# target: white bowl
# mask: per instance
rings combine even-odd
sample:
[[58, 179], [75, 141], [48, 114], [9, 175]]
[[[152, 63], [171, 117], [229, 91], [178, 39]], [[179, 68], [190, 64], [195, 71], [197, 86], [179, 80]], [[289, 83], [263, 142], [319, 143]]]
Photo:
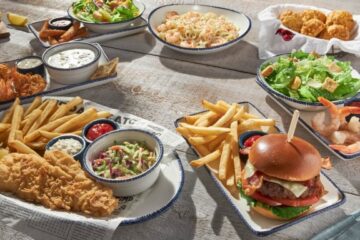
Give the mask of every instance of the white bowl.
[[68, 10], [68, 15], [73, 19], [82, 23], [87, 28], [91, 31], [93, 32], [102, 33], [108, 33], [116, 31], [123, 29], [127, 27], [136, 20], [141, 17], [143, 13], [145, 10], [145, 5], [141, 2], [137, 0], [133, 0], [133, 4], [139, 9], [139, 14], [137, 17], [127, 20], [119, 22], [111, 23], [93, 23], [82, 20], [78, 18], [77, 17], [73, 12], [73, 8], [71, 5]]
[[[106, 134], [93, 141], [85, 151], [82, 164], [85, 171], [89, 173], [89, 175], [97, 181], [109, 187], [113, 190], [115, 196], [132, 196], [140, 193], [146, 190], [152, 186], [158, 178], [160, 171], [160, 165], [163, 155], [163, 145], [157, 137], [151, 133], [144, 130], [136, 129], [120, 129]], [[115, 141], [132, 141], [143, 141], [148, 147], [156, 152], [156, 161], [149, 169], [142, 173], [133, 177], [125, 179], [110, 179], [97, 176], [92, 167], [91, 161], [98, 158], [98, 154], [102, 151], [113, 145]]]
[[[97, 70], [99, 61], [101, 54], [100, 50], [94, 45], [89, 43], [79, 42], [68, 42], [70, 43], [65, 43], [57, 45], [47, 49], [42, 55], [42, 59], [50, 75], [51, 79], [59, 83], [68, 85], [73, 84], [80, 83], [89, 80], [92, 74]], [[95, 56], [94, 60], [87, 64], [79, 67], [73, 68], [68, 68], [66, 69], [62, 68], [58, 68], [48, 64], [48, 59], [53, 55], [62, 51], [68, 50], [71, 49], [88, 49], [94, 52]]]
[[[257, 84], [261, 87], [270, 95], [276, 98], [281, 100], [292, 108], [305, 111], [321, 111], [326, 109], [326, 108], [322, 103], [318, 102], [308, 102], [295, 99], [285, 95], [284, 94], [273, 89], [266, 81], [261, 74], [261, 66], [270, 62], [272, 62], [270, 63], [276, 62], [279, 57], [287, 56], [290, 54], [281, 54], [283, 55], [278, 55], [267, 60], [263, 63], [260, 66], [257, 71], [257, 75], [256, 80]], [[341, 100], [331, 101], [336, 105], [342, 105], [347, 101], [351, 99], [357, 95], [352, 96]], [[355, 70], [353, 69], [352, 73], [353, 77], [360, 78], [360, 77], [359, 73]]]
[[[242, 13], [229, 9], [214, 6], [202, 5], [180, 4], [171, 4], [159, 7], [153, 10], [150, 14], [148, 19], [149, 29], [152, 34], [161, 42], [170, 48], [176, 51], [189, 54], [207, 54], [221, 51], [230, 47], [237, 43], [247, 34], [251, 27], [251, 21], [249, 17]], [[235, 39], [226, 43], [214, 47], [204, 48], [186, 48], [171, 44], [165, 41], [159, 37], [156, 29], [159, 25], [163, 23], [166, 13], [170, 11], [177, 11], [180, 15], [190, 11], [194, 11], [202, 13], [212, 12], [218, 15], [224, 16], [235, 25], [239, 28], [239, 36]]]

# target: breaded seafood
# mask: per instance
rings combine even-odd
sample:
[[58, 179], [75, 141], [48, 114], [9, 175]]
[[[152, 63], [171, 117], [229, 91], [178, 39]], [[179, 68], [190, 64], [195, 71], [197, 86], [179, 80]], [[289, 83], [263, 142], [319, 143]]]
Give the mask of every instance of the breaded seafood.
[[294, 13], [290, 14], [282, 16], [282, 24], [290, 29], [294, 30], [295, 31], [300, 32], [300, 31], [302, 27], [303, 23], [301, 19], [301, 16], [297, 13]]
[[351, 32], [355, 26], [355, 21], [354, 21], [351, 13], [343, 10], [338, 10], [334, 11], [327, 16], [326, 24], [329, 26], [334, 25], [342, 25], [344, 26]]
[[319, 36], [321, 38], [329, 40], [329, 39], [333, 38], [337, 38], [343, 40], [349, 40], [350, 38], [350, 33], [348, 29], [345, 26], [341, 25], [332, 25], [328, 26], [323, 30]]
[[301, 33], [310, 36], [315, 37], [321, 33], [325, 28], [325, 25], [321, 20], [317, 19], [311, 19], [304, 23], [301, 29]]
[[324, 24], [326, 21], [326, 15], [320, 11], [316, 10], [312, 10], [308, 9], [310, 10], [304, 10], [301, 14], [303, 23], [304, 22], [306, 22], [312, 19], [317, 19], [323, 22]]
[[118, 200], [114, 197], [111, 189], [107, 187], [103, 186], [89, 178], [81, 168], [80, 163], [76, 161], [69, 155], [60, 151], [46, 151], [44, 158], [30, 154], [26, 154], [12, 153], [5, 156], [0, 160], [0, 190], [10, 192], [27, 201], [41, 204], [49, 208], [77, 212], [81, 212], [95, 217], [109, 216], [118, 206]]

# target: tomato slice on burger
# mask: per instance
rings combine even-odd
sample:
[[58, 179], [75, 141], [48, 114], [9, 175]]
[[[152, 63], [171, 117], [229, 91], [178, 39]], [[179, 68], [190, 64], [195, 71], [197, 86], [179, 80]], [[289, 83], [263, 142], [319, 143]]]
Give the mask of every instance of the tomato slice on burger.
[[252, 198], [261, 202], [267, 204], [271, 206], [278, 206], [282, 204], [272, 199], [257, 192], [255, 192], [251, 195], [251, 199]]
[[297, 207], [304, 206], [309, 206], [319, 201], [319, 196], [312, 196], [307, 198], [301, 199], [302, 198], [296, 199], [274, 199], [274, 201], [276, 201], [284, 205], [289, 206]]
[[259, 201], [269, 205], [272, 206], [277, 206], [281, 205], [297, 207], [304, 206], [309, 206], [319, 201], [319, 197], [317, 196], [312, 196], [308, 198], [302, 199], [273, 199], [263, 195], [260, 193], [256, 192], [250, 196], [252, 197], [252, 198]]

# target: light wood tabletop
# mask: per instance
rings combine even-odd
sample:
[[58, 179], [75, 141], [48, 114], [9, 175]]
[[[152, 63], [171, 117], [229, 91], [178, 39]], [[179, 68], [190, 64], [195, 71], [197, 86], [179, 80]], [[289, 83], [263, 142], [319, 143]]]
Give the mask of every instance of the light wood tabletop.
[[[109, 58], [120, 57], [118, 68], [119, 77], [114, 82], [98, 87], [72, 93], [67, 96], [80, 96], [98, 103], [130, 113], [157, 123], [175, 132], [174, 120], [184, 115], [200, 111], [202, 98], [213, 102], [221, 99], [231, 102], [248, 101], [254, 104], [268, 117], [275, 119], [279, 128], [286, 129], [292, 118], [278, 106], [255, 82], [257, 68], [262, 61], [258, 57], [257, 49], [259, 25], [256, 14], [269, 5], [286, 2], [278, 0], [178, 0], [148, 0], [143, 2], [146, 6], [145, 19], [154, 7], [172, 3], [192, 3], [215, 5], [243, 12], [251, 18], [252, 28], [243, 40], [234, 46], [222, 52], [203, 56], [195, 56], [178, 53], [166, 47], [155, 39], [148, 30], [142, 33], [101, 43]], [[177, 149], [185, 169], [185, 182], [181, 195], [172, 207], [158, 217], [140, 224], [118, 227], [112, 239], [258, 239], [238, 216], [214, 183], [205, 169], [193, 169], [187, 161], [197, 158], [185, 143]], [[260, 239], [307, 239], [360, 208], [360, 159], [345, 161], [339, 159], [325, 148], [300, 125], [295, 132], [297, 136], [304, 138], [316, 146], [322, 155], [331, 157], [333, 165], [332, 170], [324, 170], [346, 195], [346, 202], [341, 206], [318, 215], [300, 223]], [[0, 8], [3, 13], [10, 11], [27, 16], [30, 22], [64, 15], [72, 0], [55, 1], [51, 0], [0, 0]], [[9, 41], [0, 43], [0, 62], [11, 60], [32, 54], [41, 55], [43, 49], [31, 33], [10, 29], [11, 37]], [[360, 15], [360, 1], [305, 0], [300, 3], [331, 9], [345, 9]], [[353, 66], [360, 71], [360, 60], [353, 54], [340, 54], [338, 59], [352, 61]], [[0, 233], [2, 229], [9, 234], [0, 234], [0, 239], [12, 239], [17, 235], [21, 240], [25, 237], [0, 225]], [[301, 1], [285, 1], [296, 3]]]

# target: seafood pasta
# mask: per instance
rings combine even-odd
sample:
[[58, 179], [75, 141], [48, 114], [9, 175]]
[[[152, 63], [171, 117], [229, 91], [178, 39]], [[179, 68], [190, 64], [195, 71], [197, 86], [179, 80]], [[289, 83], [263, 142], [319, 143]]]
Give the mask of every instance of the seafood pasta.
[[166, 13], [165, 21], [157, 27], [158, 34], [160, 38], [169, 43], [172, 44], [187, 48], [207, 48], [217, 46], [236, 39], [239, 35], [238, 33], [239, 29], [225, 17], [211, 12], [206, 13], [202, 13], [191, 11], [181, 15], [174, 11]]

